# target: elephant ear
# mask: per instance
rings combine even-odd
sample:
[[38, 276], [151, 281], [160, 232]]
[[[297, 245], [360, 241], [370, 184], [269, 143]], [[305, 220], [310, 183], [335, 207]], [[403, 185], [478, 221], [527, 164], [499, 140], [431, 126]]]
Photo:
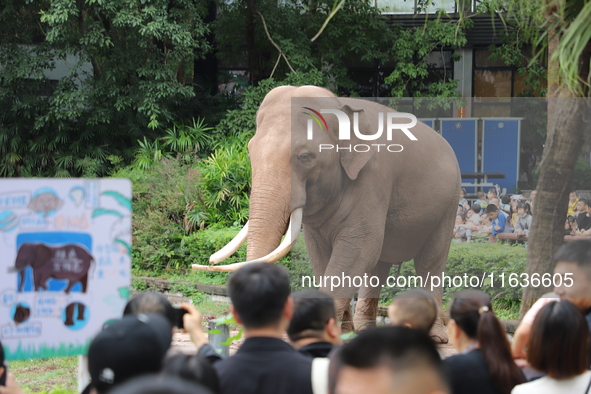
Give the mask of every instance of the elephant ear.
[[51, 260], [53, 256], [52, 249], [49, 247], [43, 244], [38, 244], [36, 245], [35, 245], [37, 253], [36, 258], [32, 264], [33, 267], [37, 266], [38, 267], [43, 266], [43, 265]]
[[[340, 158], [341, 164], [350, 179], [355, 180], [361, 170], [375, 154], [375, 150], [371, 149], [367, 152], [355, 152], [352, 148], [350, 152], [344, 148], [340, 152]], [[365, 144], [367, 141], [360, 140], [353, 131], [353, 121], [355, 114], [358, 118], [359, 131], [364, 134], [373, 129], [373, 128], [364, 110], [350, 107], [349, 105], [345, 105], [340, 108], [340, 110], [346, 113], [351, 121], [351, 132], [350, 141], [343, 142], [343, 148], [347, 147], [350, 143], [351, 147], [357, 144]]]

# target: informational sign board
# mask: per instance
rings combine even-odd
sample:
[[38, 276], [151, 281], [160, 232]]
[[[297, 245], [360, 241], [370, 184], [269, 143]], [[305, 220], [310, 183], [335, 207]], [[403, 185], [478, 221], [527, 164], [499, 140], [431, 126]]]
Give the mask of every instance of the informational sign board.
[[124, 179], [0, 179], [0, 339], [5, 348], [7, 359], [22, 359], [85, 354], [91, 340], [109, 320], [119, 318], [128, 299], [131, 279], [131, 183]]

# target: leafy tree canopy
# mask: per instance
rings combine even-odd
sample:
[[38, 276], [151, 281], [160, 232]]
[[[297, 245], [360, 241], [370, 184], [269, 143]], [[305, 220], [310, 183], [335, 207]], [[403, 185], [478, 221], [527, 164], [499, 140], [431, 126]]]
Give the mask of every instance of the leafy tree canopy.
[[[94, 174], [103, 174], [108, 165], [107, 154], [120, 155], [129, 160], [138, 139], [170, 124], [172, 120], [182, 114], [181, 106], [190, 105], [195, 93], [193, 82], [193, 61], [204, 56], [210, 49], [205, 36], [210, 31], [203, 21], [207, 3], [193, 0], [87, 0], [83, 1], [55, 0], [5, 0], [0, 11], [0, 106], [5, 109], [0, 116], [0, 176], [54, 175], [61, 176], [81, 175], [92, 166]], [[58, 63], [66, 66], [69, 72], [57, 81], [49, 81], [44, 71], [53, 70]]]

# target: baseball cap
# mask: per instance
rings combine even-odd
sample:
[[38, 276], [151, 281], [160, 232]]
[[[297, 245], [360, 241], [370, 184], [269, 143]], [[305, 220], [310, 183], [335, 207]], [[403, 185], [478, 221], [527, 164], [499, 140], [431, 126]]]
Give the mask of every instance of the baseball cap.
[[88, 352], [88, 366], [91, 379], [91, 385], [100, 393], [105, 393], [114, 386], [132, 377], [150, 373], [154, 373], [160, 370], [162, 361], [171, 344], [172, 336], [172, 327], [169, 321], [162, 315], [150, 313], [150, 314], [129, 315], [109, 325], [94, 338], [90, 345]]

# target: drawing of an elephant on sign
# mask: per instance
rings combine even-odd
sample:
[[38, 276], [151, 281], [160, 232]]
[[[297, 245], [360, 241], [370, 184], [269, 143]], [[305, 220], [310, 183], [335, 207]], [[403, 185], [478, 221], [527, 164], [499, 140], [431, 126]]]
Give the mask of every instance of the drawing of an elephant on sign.
[[72, 287], [79, 281], [82, 286], [82, 292], [86, 294], [88, 281], [88, 272], [94, 258], [86, 249], [81, 246], [70, 244], [58, 247], [52, 247], [39, 243], [23, 243], [18, 250], [14, 268], [10, 268], [10, 272], [20, 272], [21, 276], [18, 291], [22, 292], [24, 287], [26, 276], [26, 267], [32, 267], [34, 290], [39, 292], [39, 289], [47, 290], [47, 281], [51, 278], [70, 281], [64, 291], [67, 295]]
[[[47, 290], [47, 282], [50, 278], [68, 280], [68, 285], [64, 290], [67, 295], [77, 282], [81, 283], [83, 293], [87, 293], [89, 269], [95, 258], [82, 246], [70, 244], [58, 247], [52, 247], [39, 243], [23, 243], [19, 248], [14, 266], [8, 272], [20, 272], [20, 282], [18, 288], [19, 293], [23, 291], [25, 283], [27, 267], [32, 267], [33, 282], [35, 292], [40, 289]], [[74, 325], [73, 317], [76, 305], [78, 305], [78, 319], [83, 320], [85, 306], [81, 303], [71, 303], [66, 309], [66, 316], [65, 325], [70, 326]]]

